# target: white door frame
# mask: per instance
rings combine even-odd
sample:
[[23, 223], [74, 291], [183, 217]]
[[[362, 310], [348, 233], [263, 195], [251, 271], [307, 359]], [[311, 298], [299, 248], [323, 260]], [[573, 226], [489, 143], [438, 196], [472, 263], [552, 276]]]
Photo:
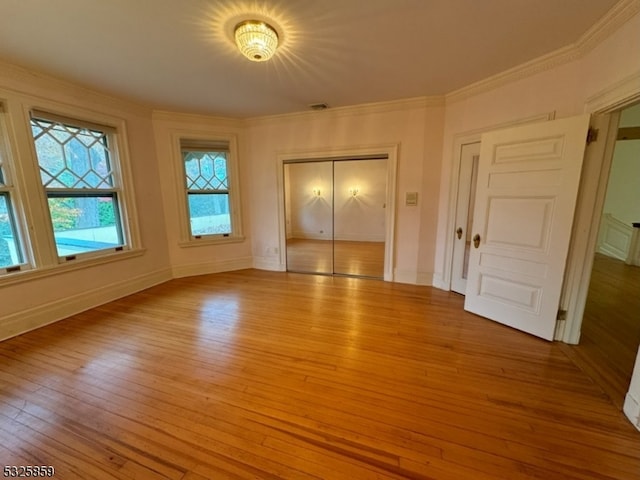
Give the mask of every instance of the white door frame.
[[596, 246], [601, 214], [603, 207], [616, 138], [619, 115], [619, 111], [625, 107], [640, 101], [640, 71], [590, 97], [585, 103], [584, 112], [594, 115], [591, 124], [600, 124], [605, 131], [608, 127], [608, 134], [593, 144], [593, 152], [588, 152], [589, 158], [585, 158], [574, 223], [574, 227], [561, 300], [561, 309], [567, 311], [566, 320], [558, 321], [555, 338], [569, 344], [577, 344], [579, 340]]
[[386, 208], [384, 276], [385, 281], [394, 281], [394, 262], [396, 195], [397, 171], [397, 160], [398, 144], [387, 145], [333, 149], [277, 153], [277, 172], [279, 239], [280, 270], [286, 270], [286, 230], [285, 205], [284, 164], [288, 161], [298, 160], [305, 161], [343, 159], [347, 157], [364, 157], [376, 155], [387, 156], [387, 185]]

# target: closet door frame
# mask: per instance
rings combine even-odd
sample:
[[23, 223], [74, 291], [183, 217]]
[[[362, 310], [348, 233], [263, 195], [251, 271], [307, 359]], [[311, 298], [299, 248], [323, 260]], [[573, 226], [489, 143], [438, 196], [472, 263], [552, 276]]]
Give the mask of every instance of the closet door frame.
[[293, 161], [307, 161], [338, 160], [348, 158], [387, 157], [387, 185], [385, 223], [385, 242], [384, 281], [394, 281], [394, 258], [396, 197], [397, 159], [398, 144], [391, 144], [368, 147], [291, 152], [277, 154], [278, 207], [279, 251], [279, 270], [286, 271], [286, 232], [285, 199], [284, 164]]

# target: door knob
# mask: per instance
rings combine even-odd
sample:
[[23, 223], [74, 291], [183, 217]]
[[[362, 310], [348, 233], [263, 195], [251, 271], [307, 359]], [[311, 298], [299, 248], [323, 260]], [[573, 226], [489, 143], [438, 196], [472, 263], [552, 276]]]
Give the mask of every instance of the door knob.
[[463, 230], [461, 227], [458, 227], [456, 231], [457, 237], [459, 239], [461, 239], [462, 238]]
[[481, 238], [479, 234], [475, 234], [473, 238], [474, 247], [477, 248], [479, 247]]

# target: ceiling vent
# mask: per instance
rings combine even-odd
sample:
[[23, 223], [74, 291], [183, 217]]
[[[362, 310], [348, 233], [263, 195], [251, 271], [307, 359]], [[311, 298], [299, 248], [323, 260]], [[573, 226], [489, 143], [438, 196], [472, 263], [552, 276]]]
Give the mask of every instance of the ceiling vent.
[[324, 103], [313, 103], [315, 104], [310, 104], [309, 107], [313, 110], [325, 110], [329, 108], [328, 104]]

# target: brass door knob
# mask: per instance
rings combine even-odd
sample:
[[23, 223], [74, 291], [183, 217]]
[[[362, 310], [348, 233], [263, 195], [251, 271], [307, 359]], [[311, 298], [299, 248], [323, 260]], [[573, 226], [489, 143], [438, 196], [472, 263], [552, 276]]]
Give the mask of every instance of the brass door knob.
[[463, 230], [461, 227], [458, 227], [456, 231], [457, 237], [459, 239], [461, 239], [462, 238]]
[[481, 238], [479, 234], [475, 234], [473, 238], [474, 247], [477, 248], [479, 247]]

